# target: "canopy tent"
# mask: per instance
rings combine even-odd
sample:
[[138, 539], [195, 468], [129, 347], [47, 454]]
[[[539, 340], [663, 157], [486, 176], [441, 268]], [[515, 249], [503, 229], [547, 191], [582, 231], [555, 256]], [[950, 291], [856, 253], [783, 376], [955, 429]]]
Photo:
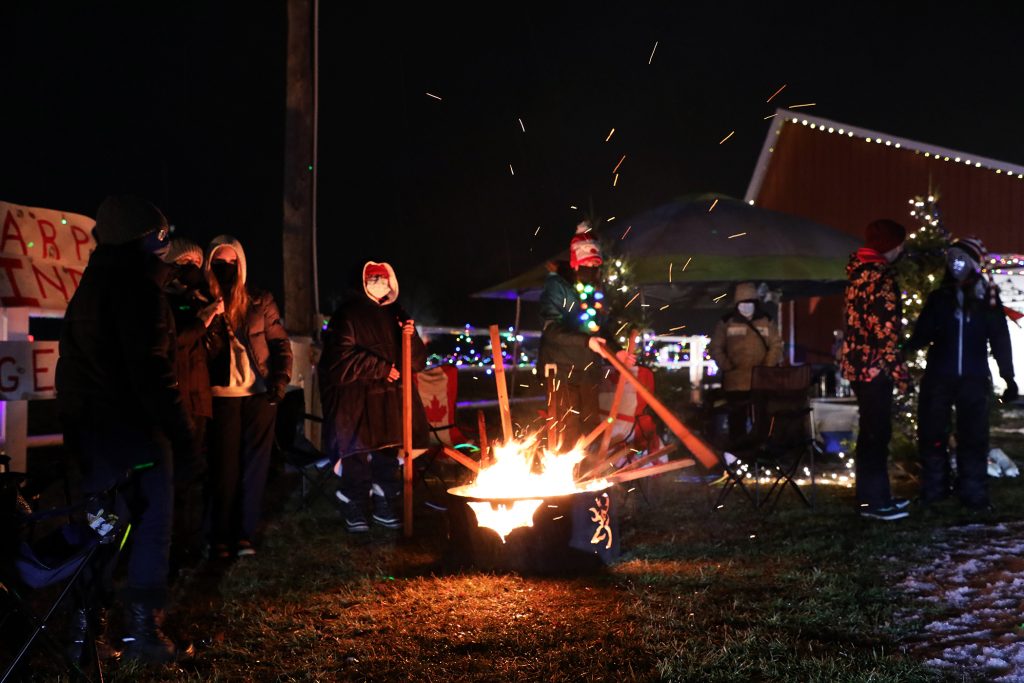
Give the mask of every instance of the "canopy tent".
[[[721, 308], [720, 297], [734, 283], [744, 281], [763, 282], [786, 298], [821, 295], [840, 291], [846, 282], [845, 267], [850, 254], [859, 246], [858, 240], [837, 230], [806, 219], [753, 206], [731, 198], [709, 196], [693, 200], [673, 202], [642, 213], [621, 229], [626, 238], [614, 242], [620, 254], [630, 262], [632, 280], [650, 303], [681, 304], [688, 308]], [[474, 295], [483, 298], [538, 300], [548, 268], [542, 262], [528, 271]], [[560, 252], [552, 260], [568, 260], [567, 252]]]

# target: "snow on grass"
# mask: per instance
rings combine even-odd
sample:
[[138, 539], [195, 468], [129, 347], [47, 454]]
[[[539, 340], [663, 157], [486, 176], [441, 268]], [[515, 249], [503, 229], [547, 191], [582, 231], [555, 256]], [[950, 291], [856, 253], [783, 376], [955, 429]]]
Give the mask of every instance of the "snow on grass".
[[992, 681], [1024, 683], [1024, 564], [1024, 522], [993, 525], [974, 524], [947, 529], [921, 554], [929, 560], [916, 566], [896, 584], [910, 600], [906, 609], [900, 611], [901, 620], [922, 622], [920, 637], [908, 646], [930, 666], [944, 671], [958, 671]]

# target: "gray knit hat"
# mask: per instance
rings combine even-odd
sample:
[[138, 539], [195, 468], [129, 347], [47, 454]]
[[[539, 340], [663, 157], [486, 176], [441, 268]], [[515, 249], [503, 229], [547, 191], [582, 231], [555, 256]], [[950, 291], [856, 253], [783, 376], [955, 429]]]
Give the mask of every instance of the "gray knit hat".
[[184, 256], [189, 256], [194, 258], [201, 267], [203, 262], [204, 256], [202, 248], [192, 240], [184, 237], [175, 237], [170, 240], [167, 253], [163, 258], [164, 262], [169, 263], [174, 263]]

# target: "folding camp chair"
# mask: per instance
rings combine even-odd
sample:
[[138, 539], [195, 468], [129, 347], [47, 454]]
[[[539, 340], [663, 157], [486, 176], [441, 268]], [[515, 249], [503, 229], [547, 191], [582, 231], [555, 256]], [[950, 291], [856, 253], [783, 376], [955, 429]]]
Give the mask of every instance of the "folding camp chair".
[[478, 452], [479, 448], [468, 439], [456, 422], [458, 371], [453, 365], [441, 365], [416, 374], [416, 387], [423, 405], [430, 431], [431, 446], [426, 452], [416, 457], [415, 477], [433, 491], [438, 486], [445, 488], [449, 485], [448, 478], [440, 471], [453, 463], [444, 452], [445, 447], [457, 449], [468, 455], [473, 452]]
[[307, 438], [306, 433], [307, 422], [322, 423], [322, 417], [306, 413], [304, 391], [297, 387], [291, 387], [278, 406], [275, 428], [275, 445], [287, 465], [298, 472], [301, 477], [301, 489], [299, 509], [305, 509], [315, 497], [320, 496], [325, 500], [333, 502], [333, 491], [328, 490], [333, 482], [333, 467], [335, 460], [325, 453]]
[[[619, 408], [611, 426], [612, 434], [609, 453], [628, 446], [630, 450], [623, 456], [629, 462], [642, 452], [652, 452], [665, 445], [660, 437], [655, 418], [647, 409], [647, 402], [638, 395], [633, 385], [627, 382], [624, 388]], [[604, 420], [608, 417], [619, 375], [612, 371], [601, 385], [599, 396], [600, 415]], [[653, 393], [655, 388], [653, 371], [643, 366], [636, 366], [634, 370], [637, 377], [645, 387]]]
[[[109, 511], [114, 510], [119, 489], [128, 481], [130, 474], [106, 491], [71, 506], [34, 512], [20, 495], [24, 474], [0, 473], [0, 515], [3, 519], [3, 559], [0, 563], [0, 599], [7, 604], [7, 616], [19, 616], [31, 631], [0, 677], [0, 683], [15, 680], [35, 643], [40, 640], [65, 664], [69, 672], [83, 680], [92, 680], [76, 661], [72, 660], [62, 643], [57, 642], [50, 633], [50, 623], [71, 594], [76, 594], [86, 601], [85, 608], [94, 611], [99, 578], [127, 540], [130, 526]], [[41, 618], [33, 611], [27, 600], [28, 593], [56, 587], [63, 583], [58, 595]], [[83, 648], [94, 669], [93, 675], [102, 680], [99, 658], [96, 654], [94, 624], [89, 623]], [[36, 526], [56, 523], [64, 519], [68, 520], [48, 533], [36, 535]]]
[[[748, 442], [738, 448], [733, 459], [722, 453], [723, 485], [713, 507], [718, 508], [732, 491], [739, 489], [756, 508], [774, 508], [784, 489], [791, 488], [805, 505], [812, 508], [815, 495], [814, 462], [816, 447], [811, 430], [811, 410], [809, 404], [811, 377], [810, 365], [790, 367], [755, 367], [752, 372], [750, 410], [752, 429]], [[811, 500], [806, 497], [795, 481], [805, 460], [809, 461], [806, 471], [811, 483]], [[768, 487], [762, 495], [762, 482]]]

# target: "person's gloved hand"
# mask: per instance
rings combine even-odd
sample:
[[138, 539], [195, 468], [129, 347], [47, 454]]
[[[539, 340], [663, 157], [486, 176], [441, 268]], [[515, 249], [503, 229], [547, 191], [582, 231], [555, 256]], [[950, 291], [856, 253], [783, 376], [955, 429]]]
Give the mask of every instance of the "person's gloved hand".
[[606, 340], [600, 337], [595, 336], [591, 336], [588, 340], [588, 348], [593, 352], [597, 354], [601, 355], [601, 350], [607, 347]]
[[276, 405], [282, 401], [287, 391], [287, 384], [280, 383], [276, 383], [270, 387], [267, 393], [267, 399], [269, 404], [273, 406]]
[[1011, 378], [1006, 380], [1006, 388], [1001, 397], [1002, 403], [1009, 403], [1015, 401], [1019, 396], [1018, 388], [1015, 380]]

